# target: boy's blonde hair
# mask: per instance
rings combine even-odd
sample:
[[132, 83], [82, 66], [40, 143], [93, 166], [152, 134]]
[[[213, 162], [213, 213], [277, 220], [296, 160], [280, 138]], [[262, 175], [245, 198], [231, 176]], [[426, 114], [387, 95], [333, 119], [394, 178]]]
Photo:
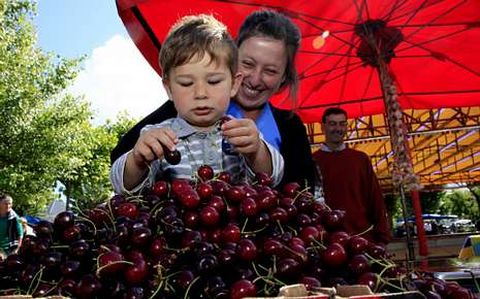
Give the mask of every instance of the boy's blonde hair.
[[163, 79], [168, 79], [169, 71], [188, 62], [197, 54], [200, 61], [206, 53], [211, 57], [211, 62], [218, 64], [225, 61], [233, 76], [237, 71], [238, 59], [238, 51], [235, 43], [228, 31], [225, 25], [210, 15], [201, 14], [199, 15], [192, 15], [183, 17], [175, 24], [171, 28], [164, 43], [161, 48], [159, 56], [159, 63], [162, 70], [162, 75]]

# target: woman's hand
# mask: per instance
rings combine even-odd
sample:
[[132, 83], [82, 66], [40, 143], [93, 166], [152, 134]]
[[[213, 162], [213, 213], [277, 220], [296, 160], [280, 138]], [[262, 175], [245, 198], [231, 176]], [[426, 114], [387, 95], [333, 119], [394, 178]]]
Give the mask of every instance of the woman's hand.
[[256, 172], [263, 172], [271, 174], [272, 168], [270, 153], [267, 147], [261, 138], [258, 130], [253, 120], [244, 118], [246, 119], [232, 119], [223, 123], [221, 128], [224, 136], [237, 152], [245, 157], [250, 167]]
[[225, 122], [221, 127], [223, 135], [234, 148], [239, 153], [246, 156], [253, 155], [258, 151], [262, 143], [263, 143], [259, 136], [258, 130], [253, 120], [244, 118], [246, 119], [232, 119]]

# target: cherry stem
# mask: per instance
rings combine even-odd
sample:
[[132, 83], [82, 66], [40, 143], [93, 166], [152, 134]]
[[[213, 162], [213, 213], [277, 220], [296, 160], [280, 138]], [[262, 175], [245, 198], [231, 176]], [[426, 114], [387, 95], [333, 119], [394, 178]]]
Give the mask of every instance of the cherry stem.
[[198, 276], [193, 280], [192, 281], [188, 286], [187, 289], [183, 298], [185, 299], [189, 298], [188, 295], [191, 288], [193, 284], [197, 282], [200, 278], [200, 276]]
[[355, 235], [353, 236], [361, 236], [372, 230], [373, 230], [374, 225], [370, 225], [366, 230]]
[[285, 232], [280, 222], [281, 221], [277, 219], [276, 222], [282, 234], [286, 233]]
[[163, 285], [163, 281], [161, 281], [158, 285], [156, 289], [155, 288], [155, 292], [148, 298], [151, 299], [156, 298], [156, 296], [161, 289]]
[[250, 218], [246, 217], [241, 230], [241, 234], [243, 234], [245, 232], [246, 226], [248, 222], [248, 219]]
[[[40, 283], [43, 273], [44, 266], [40, 267], [39, 271], [36, 272], [30, 283], [27, 293], [29, 295], [34, 293], [38, 287]], [[35, 287], [33, 287], [34, 285], [35, 282]]]
[[124, 260], [120, 261], [116, 261], [108, 263], [107, 264], [100, 267], [98, 267], [98, 259], [97, 260], [97, 265], [96, 276], [99, 277], [100, 277], [100, 271], [112, 265], [119, 264], [134, 265], [134, 263], [132, 262], [126, 261]]
[[97, 229], [95, 223], [88, 218], [87, 217], [79, 216], [78, 217], [78, 218], [83, 220], [87, 222], [93, 226], [94, 231], [94, 235], [98, 234], [97, 233]]

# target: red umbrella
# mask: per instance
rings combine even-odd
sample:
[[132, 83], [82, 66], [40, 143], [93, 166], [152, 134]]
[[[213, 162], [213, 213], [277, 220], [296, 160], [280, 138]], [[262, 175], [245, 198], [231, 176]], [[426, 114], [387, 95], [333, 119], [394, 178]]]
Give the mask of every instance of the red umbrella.
[[[386, 112], [388, 116], [392, 143], [396, 154], [393, 181], [408, 189], [417, 189], [416, 179], [413, 173], [406, 143], [406, 130], [403, 122], [400, 108], [429, 109], [434, 108], [476, 106], [480, 105], [480, 60], [476, 56], [480, 51], [480, 17], [480, 1], [474, 0], [319, 0], [315, 1], [249, 0], [226, 1], [214, 0], [117, 0], [118, 11], [131, 37], [153, 68], [160, 72], [157, 61], [158, 52], [169, 27], [181, 16], [189, 14], [212, 13], [226, 24], [234, 35], [245, 17], [251, 12], [262, 7], [279, 10], [293, 19], [302, 32], [302, 43], [297, 62], [297, 67], [301, 80], [299, 95], [298, 112], [305, 123], [319, 122], [324, 108], [331, 106], [339, 106], [347, 110], [350, 118]], [[413, 196], [422, 255], [426, 255], [426, 247], [418, 195], [414, 192]], [[273, 101], [275, 105], [284, 108], [291, 108], [291, 103], [285, 100], [287, 94], [280, 94]]]
[[[254, 0], [223, 1], [207, 0], [117, 0], [118, 11], [130, 35], [140, 50], [155, 70], [160, 73], [157, 61], [159, 48], [171, 24], [185, 14], [212, 13], [222, 21], [235, 33], [246, 15], [261, 7], [279, 10], [291, 17], [301, 29], [303, 39], [297, 65], [301, 78], [299, 97], [299, 113], [305, 123], [318, 122], [324, 108], [332, 105], [340, 106], [348, 111], [350, 118], [384, 112], [384, 99], [374, 52], [367, 39], [375, 38], [374, 44], [383, 52], [381, 56], [386, 63], [398, 91], [399, 101], [402, 108], [428, 109], [433, 108], [475, 106], [480, 105], [480, 59], [476, 58], [480, 50], [480, 1], [472, 0], [321, 0], [314, 1]], [[278, 106], [287, 108], [291, 105], [280, 95], [273, 102]]]

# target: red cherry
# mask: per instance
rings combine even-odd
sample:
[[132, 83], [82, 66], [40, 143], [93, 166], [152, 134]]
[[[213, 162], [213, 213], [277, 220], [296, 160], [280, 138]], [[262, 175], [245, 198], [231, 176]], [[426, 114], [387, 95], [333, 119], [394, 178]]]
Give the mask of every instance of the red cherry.
[[304, 284], [307, 290], [310, 291], [314, 291], [318, 290], [321, 286], [321, 285], [320, 281], [316, 278], [311, 276], [304, 276], [300, 279], [299, 283], [300, 283]]
[[242, 200], [240, 206], [240, 212], [247, 217], [255, 216], [256, 215], [258, 211], [257, 204], [254, 199], [250, 198], [246, 198]]
[[237, 243], [236, 253], [239, 258], [244, 261], [251, 261], [255, 259], [257, 255], [257, 249], [255, 245], [252, 240], [246, 239], [242, 239]]
[[210, 184], [205, 182], [202, 182], [198, 184], [196, 188], [197, 193], [202, 200], [206, 200], [212, 197], [213, 193], [213, 188]]
[[257, 295], [257, 291], [255, 285], [250, 281], [245, 279], [241, 279], [233, 283], [230, 289], [230, 299], [241, 299], [245, 297], [254, 297]]
[[123, 264], [124, 258], [121, 253], [114, 251], [110, 251], [100, 255], [98, 258], [98, 274], [102, 276], [110, 275], [121, 272], [126, 266], [125, 262]]
[[269, 186], [272, 184], [272, 180], [271, 176], [266, 173], [261, 172], [256, 174], [256, 181], [257, 181], [259, 185], [265, 186]]
[[217, 225], [220, 219], [220, 215], [218, 212], [214, 207], [210, 206], [205, 206], [207, 207], [202, 208], [199, 214], [200, 215], [200, 219], [203, 224], [210, 227]]
[[232, 223], [228, 223], [222, 231], [221, 234], [221, 238], [224, 243], [230, 242], [234, 242], [235, 243], [239, 241], [241, 237], [241, 233], [240, 229], [237, 225]]
[[120, 216], [127, 217], [131, 219], [136, 219], [138, 216], [139, 212], [137, 207], [135, 204], [128, 202], [127, 202], [120, 204], [120, 205], [117, 211], [117, 215]]
[[162, 198], [168, 195], [169, 190], [169, 186], [167, 182], [165, 181], [156, 181], [152, 188], [152, 193], [157, 196], [161, 198]]
[[230, 202], [234, 203], [238, 203], [239, 202], [245, 198], [245, 191], [239, 186], [233, 186], [227, 190], [225, 194], [226, 199]]
[[342, 228], [344, 220], [345, 212], [340, 210], [332, 210], [330, 211], [324, 212], [323, 217], [323, 223], [327, 229], [335, 230], [336, 229]]
[[343, 231], [336, 231], [334, 232], [329, 234], [328, 238], [328, 242], [331, 243], [338, 243], [342, 245], [343, 246], [347, 246], [348, 242], [349, 242], [350, 236], [349, 234]]
[[213, 195], [208, 203], [208, 205], [214, 207], [219, 213], [223, 213], [226, 209], [226, 205], [224, 200], [222, 197], [215, 195], [214, 196]]
[[294, 198], [297, 194], [301, 187], [300, 186], [297, 182], [291, 182], [286, 184], [285, 184], [282, 190], [283, 190], [283, 194], [288, 197]]
[[220, 172], [217, 177], [217, 179], [223, 181], [227, 183], [231, 183], [231, 175], [227, 172]]
[[372, 272], [367, 272], [365, 273], [364, 273], [358, 277], [357, 282], [359, 284], [367, 285], [371, 290], [375, 292], [376, 291], [375, 289], [377, 285], [377, 282], [379, 278], [377, 274]]
[[203, 165], [199, 167], [197, 171], [197, 174], [202, 181], [207, 181], [212, 179], [214, 175], [214, 172], [211, 166], [207, 165]]
[[362, 274], [370, 271], [370, 266], [368, 258], [365, 255], [361, 254], [357, 254], [351, 258], [348, 264], [348, 267], [352, 273], [353, 273], [358, 276]]
[[181, 159], [181, 154], [178, 150], [174, 150], [172, 151], [166, 147], [162, 144], [162, 146], [164, 153], [164, 157], [167, 162], [172, 165], [176, 165], [180, 163]]
[[124, 277], [127, 284], [132, 285], [138, 285], [144, 282], [144, 281], [148, 274], [148, 268], [147, 264], [144, 259], [138, 258], [131, 260], [132, 263], [133, 261], [133, 265], [128, 265], [125, 271], [124, 272]]
[[332, 267], [337, 267], [342, 265], [346, 262], [347, 258], [347, 255], [345, 250], [343, 246], [338, 243], [333, 243], [329, 245], [328, 245], [326, 249], [323, 251], [323, 255], [322, 259], [326, 265], [328, 265]]
[[316, 240], [320, 240], [320, 235], [316, 227], [312, 226], [308, 226], [301, 228], [299, 237], [305, 242], [305, 243], [310, 245], [311, 244], [315, 242]]
[[182, 193], [178, 195], [178, 199], [183, 207], [187, 208], [188, 209], [193, 209], [197, 207], [200, 203], [201, 201], [200, 197], [197, 192], [193, 191], [185, 191]]
[[369, 243], [369, 241], [364, 238], [360, 236], [352, 236], [349, 240], [347, 245], [349, 250], [352, 255], [364, 253], [368, 247]]

